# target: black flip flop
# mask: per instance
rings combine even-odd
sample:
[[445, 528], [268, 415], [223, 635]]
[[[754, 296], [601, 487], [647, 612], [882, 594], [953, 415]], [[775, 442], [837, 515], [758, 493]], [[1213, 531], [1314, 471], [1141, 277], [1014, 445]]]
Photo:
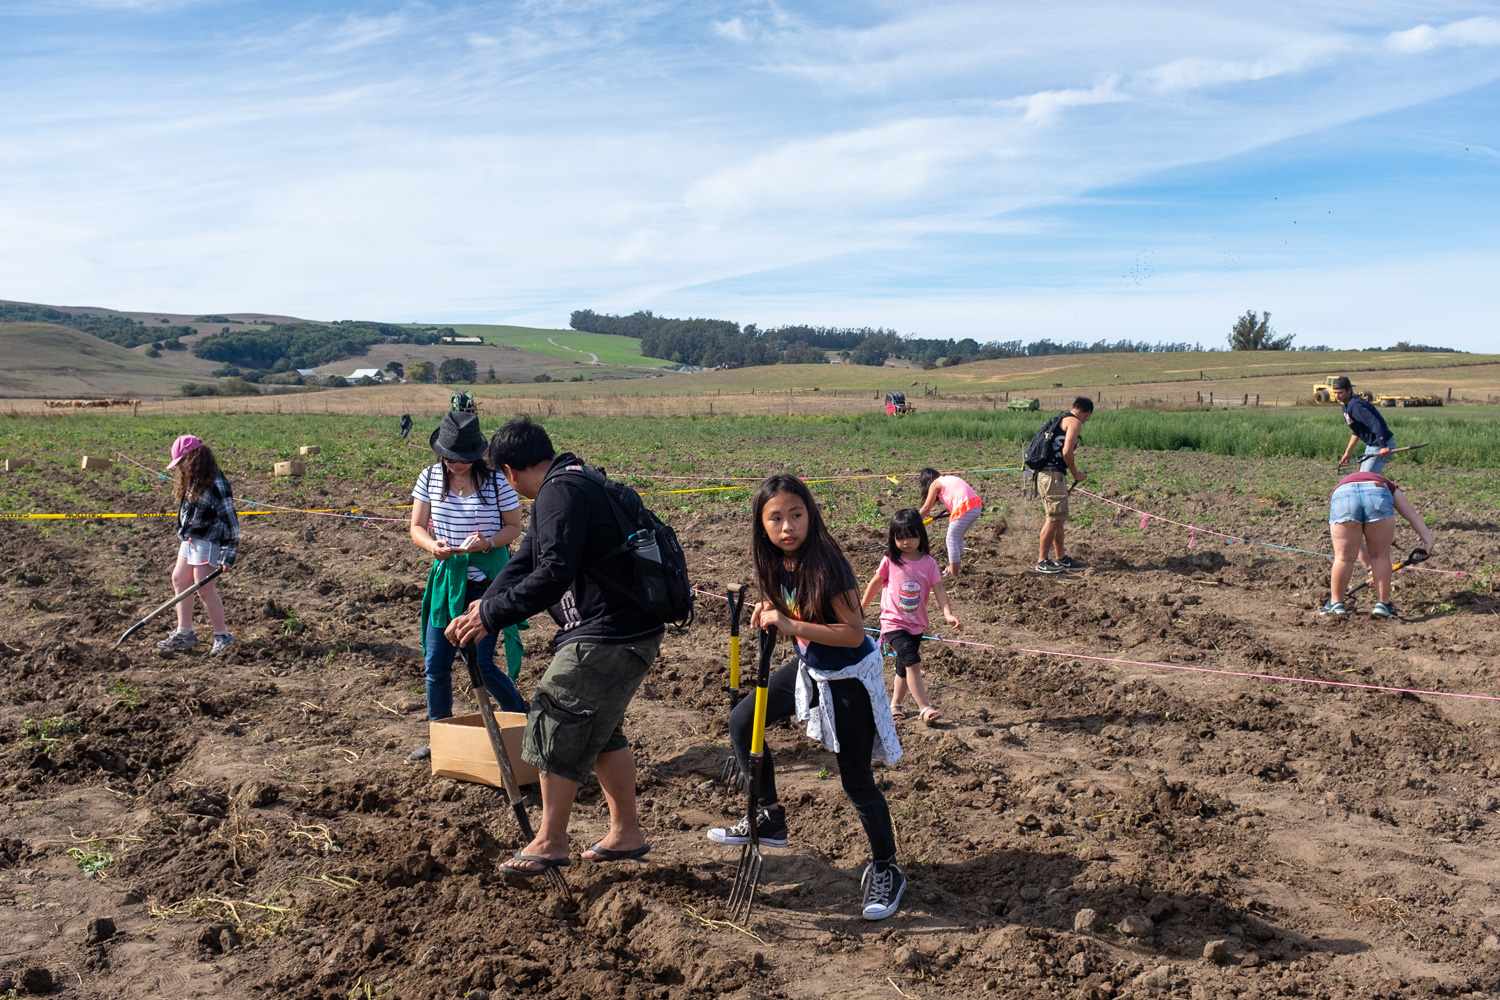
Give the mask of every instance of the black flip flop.
[[606, 848], [601, 845], [595, 845], [587, 850], [599, 856], [591, 859], [584, 859], [596, 863], [603, 863], [627, 860], [641, 860], [651, 849], [651, 844], [645, 844], [638, 848], [630, 850], [618, 850]]
[[518, 853], [509, 860], [530, 862], [541, 866], [533, 871], [524, 871], [507, 867], [509, 862], [500, 864], [499, 871], [505, 875], [528, 879], [543, 875], [550, 869], [569, 866], [571, 862], [569, 858], [554, 859], [536, 855], [522, 854]]

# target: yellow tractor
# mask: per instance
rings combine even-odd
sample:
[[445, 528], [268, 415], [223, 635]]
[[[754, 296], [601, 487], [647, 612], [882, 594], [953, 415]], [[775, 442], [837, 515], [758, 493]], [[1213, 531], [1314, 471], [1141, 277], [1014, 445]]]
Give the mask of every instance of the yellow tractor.
[[[1334, 376], [1328, 376], [1321, 382], [1313, 384], [1313, 398], [1316, 403], [1328, 403], [1334, 401], [1334, 392], [1333, 385], [1338, 377]], [[1373, 403], [1375, 395], [1367, 390], [1356, 389], [1354, 395]]]

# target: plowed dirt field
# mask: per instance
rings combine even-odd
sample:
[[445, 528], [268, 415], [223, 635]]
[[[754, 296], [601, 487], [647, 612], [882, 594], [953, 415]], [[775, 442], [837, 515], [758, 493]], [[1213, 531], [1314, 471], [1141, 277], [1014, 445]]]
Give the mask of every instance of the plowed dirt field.
[[[794, 729], [773, 729], [793, 843], [769, 854], [759, 904], [745, 927], [721, 922], [737, 852], [706, 842], [704, 828], [738, 816], [742, 802], [717, 780], [725, 755], [727, 620], [724, 604], [706, 596], [691, 631], [668, 639], [626, 722], [639, 759], [642, 818], [653, 847], [647, 863], [585, 864], [576, 857], [606, 826], [597, 786], [586, 786], [573, 822], [572, 911], [537, 884], [511, 884], [495, 868], [518, 844], [512, 815], [495, 789], [435, 778], [404, 756], [427, 739], [416, 622], [427, 565], [398, 524], [289, 517], [245, 518], [241, 565], [223, 585], [236, 645], [224, 656], [154, 650], [164, 626], [110, 651], [122, 630], [165, 597], [172, 519], [115, 524], [0, 522], [0, 975], [75, 997], [455, 998], [463, 996], [678, 1000], [699, 997], [1310, 997], [1487, 995], [1500, 981], [1499, 703], [1252, 679], [1080, 658], [1091, 657], [1500, 696], [1500, 617], [1483, 567], [1500, 561], [1495, 511], [1452, 498], [1438, 517], [1439, 566], [1469, 577], [1405, 572], [1397, 578], [1401, 621], [1319, 620], [1326, 561], [1152, 528], [1098, 506], [1071, 538], [1087, 569], [1052, 578], [1032, 574], [1038, 513], [1010, 481], [986, 486], [986, 501], [1005, 495], [1010, 519], [988, 512], [970, 535], [969, 575], [952, 590], [966, 638], [996, 647], [926, 644], [929, 686], [946, 716], [936, 727], [900, 723], [906, 758], [878, 774], [890, 801], [910, 885], [899, 917], [869, 924], [857, 910], [865, 841], [838, 784], [833, 757]], [[674, 517], [702, 590], [749, 580], [744, 517], [726, 506]], [[1212, 491], [1180, 499], [1176, 515], [1260, 516], [1266, 502]], [[1172, 453], [1117, 457], [1230, 482], [1244, 464]], [[1326, 552], [1321, 513], [1291, 516], [1276, 542]], [[875, 568], [884, 538], [871, 529], [840, 536], [862, 580]], [[527, 633], [523, 694], [545, 664], [552, 625], [544, 616]], [[101, 509], [147, 509], [158, 497], [101, 496]], [[885, 511], [910, 503], [878, 484], [866, 497]], [[373, 502], [354, 483], [324, 506]], [[270, 478], [237, 487], [270, 496]]]

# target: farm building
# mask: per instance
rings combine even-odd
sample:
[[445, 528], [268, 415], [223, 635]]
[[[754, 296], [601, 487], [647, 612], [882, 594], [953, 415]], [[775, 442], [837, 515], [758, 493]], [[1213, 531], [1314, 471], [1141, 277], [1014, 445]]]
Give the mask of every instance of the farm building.
[[367, 377], [375, 381], [383, 381], [383, 376], [379, 368], [363, 368], [356, 370], [346, 377], [349, 381], [354, 382]]
[[462, 344], [481, 345], [485, 342], [482, 337], [472, 336], [444, 336], [441, 341], [445, 343]]

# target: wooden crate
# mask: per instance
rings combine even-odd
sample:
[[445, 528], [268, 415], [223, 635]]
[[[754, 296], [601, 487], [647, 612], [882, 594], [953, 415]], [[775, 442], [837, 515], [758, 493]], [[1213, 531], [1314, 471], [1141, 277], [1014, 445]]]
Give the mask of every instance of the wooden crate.
[[321, 454], [321, 447], [316, 445], [300, 446], [299, 453], [303, 456], [316, 456]]
[[114, 463], [109, 459], [100, 457], [84, 455], [82, 458], [80, 468], [87, 470], [93, 469], [100, 470], [106, 470], [111, 468]]
[[306, 463], [296, 459], [274, 463], [274, 473], [275, 477], [300, 477], [306, 474]]
[[12, 472], [17, 470], [30, 464], [30, 459], [6, 459], [3, 463], [3, 468], [5, 472]]

